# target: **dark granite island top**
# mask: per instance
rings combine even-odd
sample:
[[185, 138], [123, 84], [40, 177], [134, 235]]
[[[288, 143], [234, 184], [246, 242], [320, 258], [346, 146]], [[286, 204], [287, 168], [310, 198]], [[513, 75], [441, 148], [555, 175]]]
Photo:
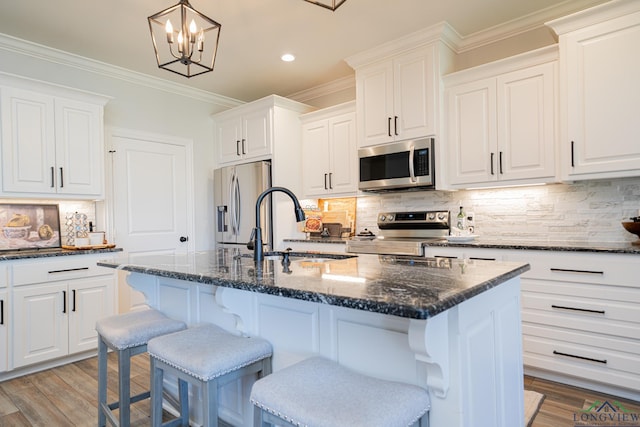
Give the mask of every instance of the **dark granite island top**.
[[97, 263], [101, 266], [198, 283], [232, 288], [373, 312], [417, 319], [426, 319], [451, 308], [508, 280], [521, 274], [529, 269], [529, 264], [510, 262], [493, 262], [426, 258], [422, 259], [406, 259], [364, 254], [355, 256], [340, 254], [322, 254], [323, 258], [316, 258], [319, 254], [307, 252], [292, 252], [289, 269], [286, 273], [280, 259], [267, 259], [257, 267], [250, 253], [232, 253], [231, 248], [180, 255], [162, 255], [137, 258], [133, 261], [118, 259]]
[[[163, 255], [99, 262], [100, 266], [128, 271], [127, 284], [144, 295], [146, 304], [190, 325], [205, 322], [214, 323], [233, 333], [264, 338], [273, 345], [272, 367], [274, 372], [313, 355], [323, 356], [367, 375], [419, 385], [428, 390], [431, 398], [429, 422], [432, 427], [467, 427], [466, 413], [482, 414], [484, 425], [522, 425], [524, 413], [520, 288], [520, 274], [530, 269], [527, 263], [422, 258], [408, 259], [388, 256], [291, 252], [289, 265], [283, 265], [280, 258], [255, 263], [250, 252], [228, 249], [218, 250], [180, 255]], [[254, 425], [251, 408], [239, 412], [235, 405], [231, 408], [221, 407], [219, 414], [229, 424], [248, 427]], [[238, 379], [238, 384], [225, 388], [223, 402], [249, 402], [250, 387]]]

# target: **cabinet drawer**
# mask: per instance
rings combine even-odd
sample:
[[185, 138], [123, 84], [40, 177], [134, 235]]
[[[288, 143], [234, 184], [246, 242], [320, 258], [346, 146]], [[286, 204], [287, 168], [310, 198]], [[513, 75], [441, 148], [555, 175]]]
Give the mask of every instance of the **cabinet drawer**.
[[30, 284], [95, 276], [113, 274], [113, 270], [108, 268], [98, 266], [96, 261], [112, 258], [106, 254], [100, 255], [88, 255], [66, 256], [53, 259], [40, 259], [36, 262], [31, 261], [16, 263], [12, 266], [13, 284], [15, 286]]
[[525, 366], [529, 366], [601, 382], [635, 390], [640, 382], [640, 356], [636, 353], [614, 351], [602, 348], [568, 342], [563, 342], [536, 336], [525, 335], [523, 343], [523, 359]]
[[522, 278], [531, 278], [570, 282], [602, 284], [614, 284], [622, 286], [629, 286], [640, 288], [640, 283], [635, 275], [640, 258], [636, 255], [610, 254], [579, 254], [573, 253], [524, 251], [520, 254], [514, 251], [509, 254], [509, 260], [527, 262], [531, 264], [531, 270], [523, 274]]
[[552, 296], [523, 292], [522, 299], [522, 321], [527, 322], [556, 326], [561, 328], [592, 332], [609, 335], [631, 338], [640, 339], [640, 308], [636, 304], [623, 302], [590, 300], [585, 298], [575, 298], [559, 296]]

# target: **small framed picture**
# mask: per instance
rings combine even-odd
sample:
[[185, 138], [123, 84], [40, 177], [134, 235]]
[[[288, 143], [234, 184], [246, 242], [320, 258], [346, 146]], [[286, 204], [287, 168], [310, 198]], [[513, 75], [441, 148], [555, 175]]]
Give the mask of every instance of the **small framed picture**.
[[59, 208], [57, 204], [0, 204], [0, 251], [52, 248], [61, 248]]

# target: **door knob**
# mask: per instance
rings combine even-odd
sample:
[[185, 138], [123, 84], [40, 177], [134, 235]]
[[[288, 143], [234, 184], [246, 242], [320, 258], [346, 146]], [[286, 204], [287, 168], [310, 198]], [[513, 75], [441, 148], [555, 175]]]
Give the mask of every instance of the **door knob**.
[[184, 242], [188, 241], [188, 237], [185, 236], [181, 236], [179, 239], [180, 242]]

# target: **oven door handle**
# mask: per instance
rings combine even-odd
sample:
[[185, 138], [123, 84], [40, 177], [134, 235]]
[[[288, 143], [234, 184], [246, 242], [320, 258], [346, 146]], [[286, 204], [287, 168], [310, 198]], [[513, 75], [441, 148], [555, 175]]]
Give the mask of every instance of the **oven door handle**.
[[413, 144], [412, 143], [409, 149], [409, 169], [410, 181], [413, 183], [417, 182], [415, 175], [414, 166], [414, 156], [415, 148]]

